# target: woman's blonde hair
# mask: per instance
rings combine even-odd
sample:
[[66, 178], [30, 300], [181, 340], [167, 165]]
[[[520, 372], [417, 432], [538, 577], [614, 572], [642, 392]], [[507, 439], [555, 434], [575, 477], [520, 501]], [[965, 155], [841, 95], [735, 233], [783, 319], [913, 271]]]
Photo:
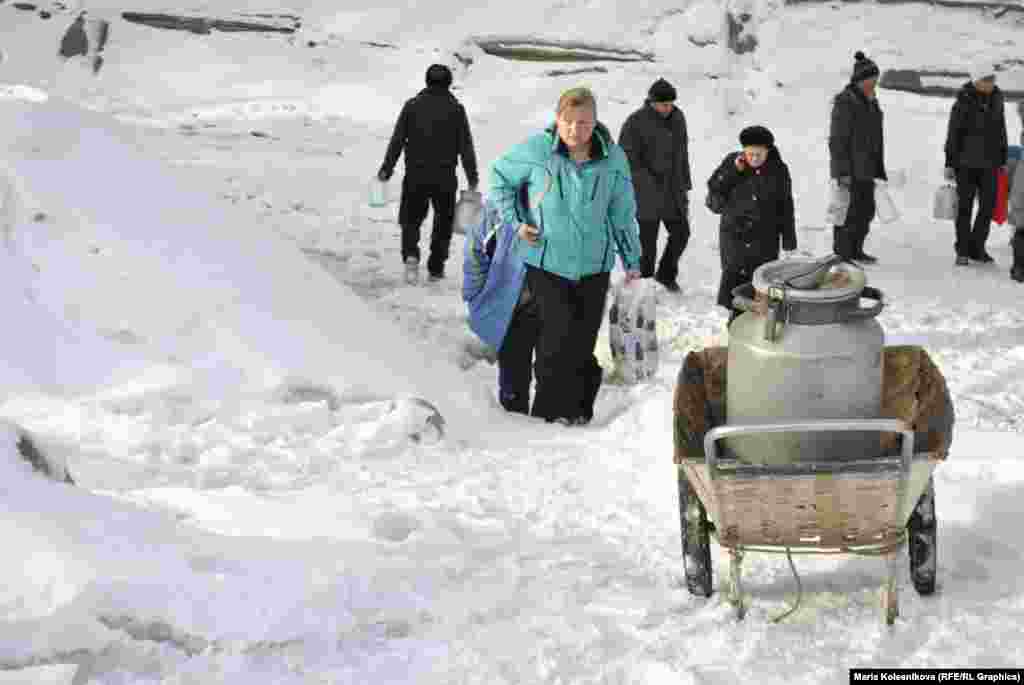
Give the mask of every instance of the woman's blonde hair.
[[561, 115], [566, 108], [573, 107], [589, 106], [592, 110], [596, 119], [597, 113], [597, 106], [596, 99], [592, 91], [587, 87], [582, 86], [569, 89], [563, 92], [559, 98], [556, 110], [556, 115]]

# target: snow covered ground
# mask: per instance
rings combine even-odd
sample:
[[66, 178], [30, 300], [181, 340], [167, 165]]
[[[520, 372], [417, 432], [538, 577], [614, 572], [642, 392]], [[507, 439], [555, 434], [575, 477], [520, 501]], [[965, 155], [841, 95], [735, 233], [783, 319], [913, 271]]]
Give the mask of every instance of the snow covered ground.
[[[753, 601], [746, 621], [737, 624], [722, 594], [697, 600], [683, 588], [671, 432], [671, 400], [676, 371], [688, 350], [723, 341], [724, 315], [712, 304], [717, 281], [716, 218], [703, 209], [703, 182], [747, 123], [771, 126], [794, 175], [801, 249], [823, 253], [829, 98], [846, 80], [856, 48], [888, 67], [963, 68], [983, 53], [997, 62], [1019, 55], [1018, 31], [966, 11], [855, 4], [759, 7], [761, 50], [733, 71], [716, 46], [699, 47], [718, 29], [714, 3], [530, 0], [512, 5], [478, 2], [455, 11], [425, 1], [337, 9], [335, 3], [206, 3], [190, 12], [295, 12], [306, 20], [297, 36], [160, 31], [118, 20], [119, 4], [86, 1], [91, 13], [113, 20], [99, 77], [77, 60], [58, 64], [55, 50], [70, 13], [48, 20], [0, 5], [0, 281], [4, 327], [0, 382], [0, 474], [0, 535], [10, 550], [0, 586], [0, 683], [446, 683], [839, 683], [851, 666], [1023, 666], [1024, 544], [1016, 527], [1024, 477], [1024, 289], [1009, 279], [1008, 227], [994, 226], [989, 248], [998, 265], [953, 269], [952, 226], [930, 220], [932, 193], [940, 179], [948, 101], [883, 91], [889, 167], [907, 180], [892, 191], [904, 218], [873, 229], [867, 248], [883, 259], [868, 277], [890, 300], [880, 319], [890, 338], [924, 344], [945, 373], [958, 410], [953, 454], [936, 472], [940, 557], [937, 595], [918, 598], [903, 571], [903, 615], [890, 630], [880, 624], [877, 591], [885, 569], [876, 559], [799, 558], [804, 606], [782, 625], [769, 623], [797, 589], [783, 559], [751, 554], [745, 575]], [[402, 101], [416, 92], [431, 61], [450, 63], [471, 118], [482, 166], [548, 120], [559, 91], [585, 81], [600, 95], [600, 117], [615, 132], [658, 75], [676, 83], [691, 132], [693, 237], [682, 263], [682, 295], [660, 301], [661, 373], [650, 385], [603, 388], [594, 426], [569, 430], [503, 414], [493, 402], [495, 373], [468, 332], [460, 296], [461, 238], [455, 240], [446, 282], [410, 288], [401, 281], [396, 206], [371, 210], [364, 201]], [[654, 51], [656, 62], [601, 62], [606, 71], [551, 77], [544, 72], [594, 66], [510, 61], [484, 54], [473, 39], [569, 40], [604, 49]], [[43, 479], [16, 455], [22, 429], [75, 478], [75, 487]], [[714, 548], [717, 588], [728, 558]], [[1020, 119], [1008, 110], [1011, 140], [1020, 137]], [[171, 12], [164, 3], [130, 9]]]

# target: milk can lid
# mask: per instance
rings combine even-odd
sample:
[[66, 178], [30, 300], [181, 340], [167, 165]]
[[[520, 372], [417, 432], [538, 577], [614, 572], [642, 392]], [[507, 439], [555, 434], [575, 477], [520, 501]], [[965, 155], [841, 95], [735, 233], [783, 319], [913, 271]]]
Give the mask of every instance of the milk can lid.
[[784, 288], [787, 299], [811, 302], [830, 302], [843, 301], [858, 297], [866, 284], [866, 276], [863, 270], [854, 264], [841, 261], [835, 254], [820, 258], [797, 257], [769, 262], [756, 269], [753, 278], [753, 286], [758, 292], [768, 295], [769, 288]]

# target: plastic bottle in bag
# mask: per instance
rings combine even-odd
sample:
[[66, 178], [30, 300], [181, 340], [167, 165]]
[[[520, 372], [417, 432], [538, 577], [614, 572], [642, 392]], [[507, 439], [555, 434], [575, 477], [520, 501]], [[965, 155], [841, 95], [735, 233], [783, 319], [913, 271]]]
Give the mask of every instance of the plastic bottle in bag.
[[384, 207], [390, 202], [390, 195], [387, 182], [375, 177], [369, 182], [368, 193], [368, 204], [372, 207]]
[[456, 204], [454, 217], [453, 232], [460, 235], [464, 235], [480, 222], [483, 210], [483, 205], [481, 193], [473, 190], [465, 190], [460, 193], [460, 198]]
[[837, 180], [833, 179], [830, 185], [829, 200], [826, 211], [826, 222], [834, 226], [841, 226], [845, 224], [846, 219], [851, 200], [849, 189], [839, 184]]
[[624, 381], [631, 384], [654, 377], [657, 373], [659, 360], [656, 330], [656, 305], [655, 292], [650, 281], [641, 281], [628, 286], [620, 285], [615, 287], [609, 317], [609, 339], [613, 363]]

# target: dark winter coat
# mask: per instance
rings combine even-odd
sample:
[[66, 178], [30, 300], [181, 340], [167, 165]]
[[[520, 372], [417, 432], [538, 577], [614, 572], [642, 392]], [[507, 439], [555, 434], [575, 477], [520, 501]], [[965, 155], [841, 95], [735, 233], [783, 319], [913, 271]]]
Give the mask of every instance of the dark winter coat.
[[453, 173], [460, 157], [469, 185], [477, 185], [479, 181], [476, 156], [467, 115], [464, 108], [446, 87], [430, 86], [405, 103], [398, 118], [381, 170], [390, 178], [399, 157], [405, 151], [406, 176], [434, 179], [438, 173]]
[[834, 97], [829, 139], [830, 165], [830, 176], [835, 179], [846, 177], [859, 180], [880, 179], [887, 180], [884, 161], [883, 113], [876, 99], [868, 99], [856, 84], [851, 84]]
[[991, 169], [1007, 163], [1008, 153], [1008, 140], [1005, 116], [1004, 96], [997, 86], [991, 95], [986, 96], [979, 93], [972, 83], [968, 82], [962, 87], [951, 110], [945, 147], [946, 166], [952, 168]]
[[687, 193], [692, 187], [688, 148], [688, 136], [685, 115], [676, 107], [668, 117], [662, 117], [647, 100], [643, 107], [630, 115], [621, 128], [619, 142], [629, 160], [637, 202], [639, 221], [653, 221], [686, 217]]
[[68, 28], [62, 38], [58, 54], [64, 58], [69, 58], [80, 55], [83, 56], [87, 55], [89, 51], [89, 44], [88, 37], [85, 30], [85, 21], [83, 16], [79, 15]]
[[720, 222], [720, 256], [723, 271], [717, 301], [721, 306], [732, 308], [732, 288], [751, 281], [755, 269], [765, 263], [778, 259], [780, 238], [784, 250], [794, 250], [797, 246], [791, 176], [777, 149], [772, 147], [765, 163], [755, 171], [748, 166], [742, 173], [736, 169], [735, 160], [741, 153], [735, 152], [728, 154], [708, 181], [709, 192], [718, 194], [725, 200]]

